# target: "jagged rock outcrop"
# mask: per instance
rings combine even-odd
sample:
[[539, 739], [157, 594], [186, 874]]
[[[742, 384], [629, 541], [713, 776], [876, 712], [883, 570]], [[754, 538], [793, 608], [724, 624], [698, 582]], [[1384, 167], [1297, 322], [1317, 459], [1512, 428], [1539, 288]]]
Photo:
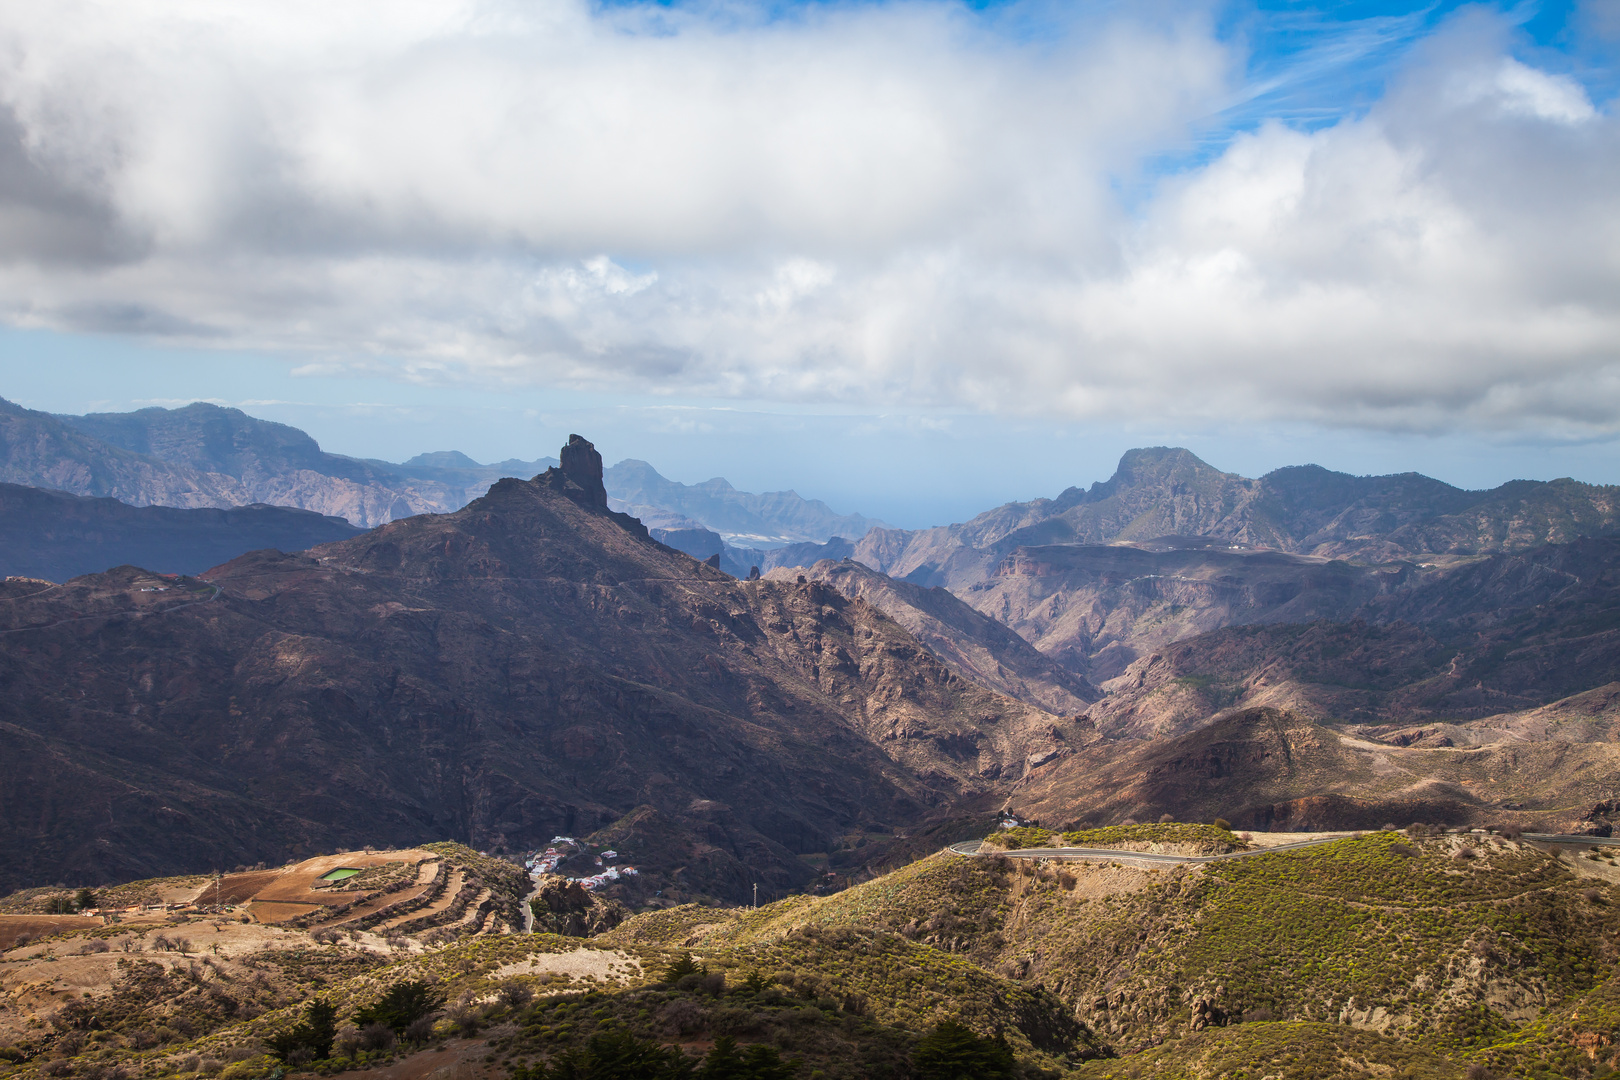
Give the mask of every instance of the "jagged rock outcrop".
[[543, 875], [536, 879], [536, 890], [529, 900], [534, 913], [534, 928], [537, 932], [552, 933], [576, 937], [591, 937], [615, 928], [631, 914], [621, 903], [595, 894], [573, 881], [556, 875]]

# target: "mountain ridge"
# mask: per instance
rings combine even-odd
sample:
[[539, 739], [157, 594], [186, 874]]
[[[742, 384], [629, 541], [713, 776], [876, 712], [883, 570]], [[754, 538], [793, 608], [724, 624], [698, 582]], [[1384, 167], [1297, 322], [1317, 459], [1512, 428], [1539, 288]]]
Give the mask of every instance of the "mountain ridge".
[[72, 495], [65, 492], [0, 483], [0, 576], [18, 575], [60, 582], [120, 565], [138, 564], [161, 573], [196, 574], [252, 550], [271, 548], [292, 552], [357, 535], [360, 531], [341, 518], [320, 515], [312, 511], [260, 504], [222, 509], [206, 508], [185, 509], [157, 506], [134, 507], [110, 498]]

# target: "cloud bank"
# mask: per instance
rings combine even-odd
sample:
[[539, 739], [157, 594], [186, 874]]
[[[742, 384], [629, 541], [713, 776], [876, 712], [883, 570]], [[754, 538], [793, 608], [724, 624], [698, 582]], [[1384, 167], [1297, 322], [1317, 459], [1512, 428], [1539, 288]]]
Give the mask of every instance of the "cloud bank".
[[1511, 27], [1486, 11], [1461, 15], [1422, 43], [1372, 108], [1310, 132], [1268, 121], [1195, 166], [1159, 175], [1152, 164], [1189, 147], [1244, 93], [1245, 56], [1216, 32], [1217, 12], [1183, 4], [1004, 9], [990, 17], [942, 2], [835, 5], [768, 17], [748, 7], [599, 8], [574, 0], [173, 3], [0, 0], [0, 317], [14, 324], [288, 351], [311, 373], [361, 369], [412, 378], [577, 386], [770, 400], [926, 405], [1067, 416], [1307, 421], [1404, 430], [1531, 430], [1578, 436], [1620, 432], [1620, 143], [1615, 116], [1571, 78], [1514, 55]]

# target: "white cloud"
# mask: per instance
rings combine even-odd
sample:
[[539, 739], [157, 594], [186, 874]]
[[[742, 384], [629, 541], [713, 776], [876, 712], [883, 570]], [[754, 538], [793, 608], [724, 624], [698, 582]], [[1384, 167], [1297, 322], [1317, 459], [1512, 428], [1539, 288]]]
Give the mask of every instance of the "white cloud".
[[1150, 4], [1069, 9], [1068, 21], [1033, 41], [944, 2], [827, 7], [772, 21], [740, 8], [597, 10], [579, 0], [358, 2], [29, 4], [0, 0], [0, 99], [15, 121], [0, 128], [0, 308], [14, 324], [125, 332], [309, 353], [299, 373], [384, 371], [415, 380], [529, 381], [777, 399], [916, 403], [1008, 412], [1311, 419], [1326, 423], [1426, 429], [1549, 426], [1605, 432], [1620, 427], [1620, 208], [1615, 121], [1568, 78], [1511, 57], [1500, 24], [1473, 14], [1443, 31], [1371, 113], [1310, 133], [1267, 124], [1132, 207], [1118, 196], [1153, 156], [1183, 146], [1199, 121], [1235, 95], [1236, 58], [1201, 12]]

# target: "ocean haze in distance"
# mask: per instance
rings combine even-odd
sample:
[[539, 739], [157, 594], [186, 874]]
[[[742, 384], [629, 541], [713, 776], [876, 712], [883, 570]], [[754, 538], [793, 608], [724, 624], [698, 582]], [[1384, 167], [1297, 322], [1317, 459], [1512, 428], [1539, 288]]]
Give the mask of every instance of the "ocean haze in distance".
[[1184, 445], [1217, 468], [1253, 477], [1287, 465], [1311, 463], [1354, 474], [1421, 472], [1464, 488], [1486, 489], [1511, 479], [1573, 478], [1592, 483], [1616, 482], [1614, 447], [1606, 441], [1536, 443], [1520, 438], [1493, 441], [1463, 436], [1396, 435], [1325, 429], [1311, 425], [1152, 426], [1153, 418], [1085, 424], [918, 411], [877, 414], [785, 409], [781, 405], [664, 401], [563, 391], [503, 393], [476, 388], [293, 378], [274, 359], [215, 356], [199, 352], [156, 354], [107, 339], [0, 333], [1, 397], [51, 413], [121, 412], [207, 400], [305, 430], [328, 452], [401, 463], [421, 453], [457, 450], [485, 463], [550, 454], [574, 431], [593, 439], [608, 462], [644, 459], [669, 479], [693, 485], [720, 475], [745, 492], [794, 490], [844, 513], [857, 512], [908, 529], [963, 521], [1004, 502], [1055, 496], [1066, 488], [1108, 479], [1125, 449], [1139, 446]]

